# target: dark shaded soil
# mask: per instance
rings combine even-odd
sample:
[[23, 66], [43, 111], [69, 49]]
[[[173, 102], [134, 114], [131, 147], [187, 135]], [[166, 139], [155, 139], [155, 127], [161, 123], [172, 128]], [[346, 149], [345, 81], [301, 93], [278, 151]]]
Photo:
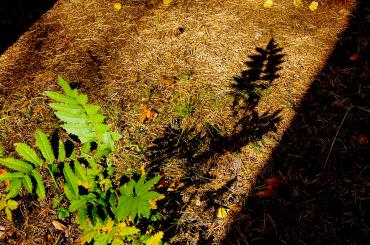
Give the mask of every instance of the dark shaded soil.
[[52, 7], [56, 0], [1, 0], [0, 5], [0, 55], [23, 34], [39, 17]]
[[297, 110], [297, 115], [278, 146], [274, 151], [265, 171], [255, 189], [264, 185], [262, 181], [273, 176], [279, 176], [284, 182], [271, 196], [263, 197], [254, 194], [246, 198], [242, 213], [230, 226], [228, 235], [223, 242], [227, 244], [368, 244], [370, 240], [370, 174], [369, 161], [370, 146], [368, 140], [370, 133], [370, 113], [369, 109], [370, 87], [370, 72], [369, 68], [370, 56], [370, 1], [361, 0], [347, 29], [344, 33], [322, 71], [318, 76]]

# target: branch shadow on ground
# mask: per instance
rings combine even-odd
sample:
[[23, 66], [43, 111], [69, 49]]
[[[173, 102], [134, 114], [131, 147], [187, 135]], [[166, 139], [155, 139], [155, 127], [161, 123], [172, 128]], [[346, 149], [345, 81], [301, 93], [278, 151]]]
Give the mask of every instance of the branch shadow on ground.
[[[190, 202], [184, 202], [182, 198], [183, 191], [189, 188], [197, 189], [215, 178], [209, 174], [210, 169], [217, 164], [217, 158], [228, 152], [236, 152], [249, 143], [260, 140], [266, 133], [276, 130], [276, 125], [280, 122], [279, 111], [258, 113], [256, 108], [259, 103], [264, 91], [271, 87], [275, 79], [279, 77], [277, 73], [283, 60], [282, 48], [279, 48], [272, 38], [266, 48], [256, 48], [257, 54], [249, 56], [250, 60], [244, 64], [249, 68], [242, 72], [240, 76], [235, 77], [231, 95], [234, 99], [233, 104], [233, 117], [230, 121], [235, 123], [232, 132], [222, 133], [217, 125], [205, 124], [200, 131], [193, 127], [185, 127], [181, 118], [177, 118], [169, 125], [164, 128], [164, 132], [162, 136], [154, 140], [152, 145], [147, 149], [146, 157], [149, 163], [148, 169], [152, 172], [160, 172], [161, 168], [170, 162], [176, 161], [185, 174], [181, 178], [182, 185], [177, 191], [168, 192], [165, 208], [166, 223], [168, 227], [163, 228], [171, 230], [176, 229], [176, 222], [180, 217], [193, 198], [196, 192], [189, 198]], [[219, 196], [228, 189], [237, 179], [232, 179], [222, 187], [212, 192], [202, 193], [206, 204], [204, 210], [216, 205], [215, 195]], [[174, 234], [174, 232], [168, 232], [166, 234]]]
[[[302, 102], [290, 127], [285, 133], [279, 145], [274, 151], [252, 194], [245, 201], [243, 209], [237, 216], [229, 228], [223, 244], [368, 244], [370, 237], [369, 229], [370, 225], [370, 196], [369, 181], [370, 177], [369, 158], [370, 146], [368, 141], [370, 120], [369, 100], [370, 96], [370, 28], [368, 16], [370, 16], [370, 3], [366, 0], [361, 0], [351, 16], [353, 16], [348, 27], [341, 37], [323, 69], [314, 82]], [[263, 197], [257, 195], [257, 191], [265, 179], [271, 178], [277, 176], [283, 180], [283, 184], [271, 195]]]
[[38, 18], [53, 6], [56, 0], [1, 0], [0, 3], [0, 55], [22, 35]]

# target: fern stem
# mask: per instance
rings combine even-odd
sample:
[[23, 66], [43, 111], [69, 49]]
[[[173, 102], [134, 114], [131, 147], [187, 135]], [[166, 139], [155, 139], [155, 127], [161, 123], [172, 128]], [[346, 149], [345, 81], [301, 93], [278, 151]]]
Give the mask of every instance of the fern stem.
[[49, 165], [47, 168], [51, 177], [55, 187], [56, 187], [57, 190], [60, 190], [60, 188], [59, 188], [55, 178], [54, 175], [49, 167]]

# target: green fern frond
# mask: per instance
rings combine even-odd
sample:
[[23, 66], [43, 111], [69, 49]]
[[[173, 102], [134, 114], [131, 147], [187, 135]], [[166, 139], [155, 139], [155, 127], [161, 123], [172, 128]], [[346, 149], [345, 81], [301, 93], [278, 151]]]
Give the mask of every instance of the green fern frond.
[[22, 181], [23, 184], [25, 188], [28, 192], [32, 194], [33, 186], [33, 184], [31, 178], [29, 176], [25, 176]]
[[30, 164], [24, 161], [18, 159], [12, 158], [1, 158], [0, 160], [0, 164], [10, 169], [11, 169], [24, 173], [28, 173], [32, 171], [33, 170], [33, 166]]
[[22, 180], [20, 179], [16, 179], [10, 182], [12, 183], [6, 188], [10, 191], [9, 192], [6, 197], [6, 199], [10, 199], [15, 197], [20, 194], [19, 193], [22, 187]]
[[69, 205], [68, 211], [73, 212], [77, 210], [78, 210], [86, 205], [87, 201], [88, 200], [82, 199], [75, 199], [77, 200], [72, 200], [70, 206]]
[[90, 153], [91, 149], [91, 144], [92, 143], [88, 142], [84, 144], [83, 144], [81, 148], [81, 153], [88, 154]]
[[55, 114], [63, 123], [62, 127], [70, 134], [76, 135], [80, 139], [82, 143], [91, 142], [95, 142], [99, 144], [99, 149], [102, 149], [102, 146], [114, 148], [112, 142], [117, 141], [118, 135], [120, 134], [109, 132], [109, 125], [104, 124], [105, 116], [99, 114], [100, 106], [91, 104], [88, 104], [88, 96], [84, 94], [79, 94], [77, 90], [71, 88], [67, 81], [60, 77], [58, 77], [58, 82], [65, 94], [61, 94], [56, 92], [46, 92], [46, 95], [58, 103], [50, 103], [49, 106], [55, 110]]
[[36, 192], [37, 196], [41, 199], [44, 199], [46, 196], [46, 192], [43, 179], [42, 178], [40, 174], [37, 170], [33, 170], [32, 173], [32, 175], [36, 181]]
[[110, 153], [112, 151], [108, 148], [103, 148], [105, 149], [99, 150], [93, 155], [93, 159], [97, 160], [102, 158]]
[[82, 226], [85, 225], [86, 222], [88, 222], [88, 209], [85, 207], [80, 208], [77, 212], [76, 217], [76, 219], [77, 223]]
[[66, 81], [60, 76], [58, 76], [58, 83], [64, 91], [66, 95], [72, 97], [76, 97], [77, 95], [77, 91], [76, 89], [72, 89], [67, 81]]
[[46, 161], [50, 164], [54, 162], [55, 158], [52, 148], [52, 147], [48, 139], [48, 137], [46, 134], [39, 130], [36, 130], [35, 137], [36, 141], [36, 145], [40, 150], [42, 154]]
[[[73, 172], [73, 171], [69, 164], [65, 164], [63, 170], [64, 177], [68, 186], [68, 188], [71, 193], [72, 194], [68, 196], [70, 196], [78, 197], [79, 193], [78, 189], [78, 185], [77, 178]], [[68, 197], [67, 193], [66, 192], [67, 197]]]
[[[141, 186], [136, 188], [136, 193], [137, 191], [138, 195], [141, 195], [143, 193], [147, 192], [157, 184], [162, 177], [163, 176], [157, 176], [145, 182], [141, 188]], [[145, 178], [143, 177], [147, 175], [145, 175], [140, 178]]]
[[78, 160], [76, 160], [74, 161], [75, 177], [79, 178], [77, 179], [79, 180], [87, 180], [87, 171], [81, 164]]
[[24, 143], [16, 143], [15, 145], [15, 149], [20, 156], [27, 161], [33, 164], [37, 167], [41, 166], [43, 163], [43, 161], [32, 148], [28, 145]]
[[76, 160], [77, 158], [77, 153], [75, 148], [74, 147], [71, 153], [68, 158], [71, 160]]
[[79, 138], [82, 143], [91, 142], [97, 141], [96, 140], [96, 133], [84, 124], [76, 124], [67, 122], [62, 125], [62, 128], [68, 132], [70, 134], [75, 135]]
[[64, 187], [64, 193], [68, 199], [70, 201], [78, 199], [78, 194], [75, 193], [72, 186], [68, 183], [66, 183]]
[[72, 105], [78, 105], [79, 103], [74, 97], [70, 97], [56, 92], [51, 91], [47, 91], [46, 94], [48, 97], [60, 103]]
[[60, 139], [59, 138], [58, 147], [58, 161], [62, 162], [64, 161], [66, 157], [66, 153], [65, 146], [62, 140]]
[[136, 183], [132, 178], [129, 182], [120, 187], [120, 189], [121, 195], [128, 196], [134, 196], [134, 190]]
[[78, 105], [74, 105], [72, 104], [68, 105], [68, 107], [65, 106], [65, 103], [50, 103], [49, 106], [53, 109], [57, 111], [68, 113], [75, 115], [78, 115], [83, 114], [83, 109]]
[[61, 120], [65, 122], [72, 123], [70, 124], [88, 125], [89, 119], [87, 116], [82, 113], [80, 114], [73, 114], [68, 112], [56, 111], [54, 114]]
[[12, 181], [17, 179], [21, 179], [24, 178], [25, 174], [20, 172], [6, 172], [8, 173], [1, 174], [0, 177], [0, 181]]

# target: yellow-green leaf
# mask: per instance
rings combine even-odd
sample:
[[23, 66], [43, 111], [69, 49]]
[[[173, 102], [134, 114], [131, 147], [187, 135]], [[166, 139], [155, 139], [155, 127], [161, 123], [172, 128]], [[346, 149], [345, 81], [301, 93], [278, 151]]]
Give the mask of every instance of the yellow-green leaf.
[[121, 237], [133, 235], [138, 233], [140, 230], [134, 226], [125, 226], [127, 225], [123, 222], [121, 222], [118, 226], [117, 235]]
[[125, 245], [125, 244], [122, 240], [121, 238], [117, 238], [117, 237], [112, 241], [112, 245]]
[[5, 196], [6, 195], [1, 195], [0, 198], [1, 196], [0, 203], [0, 211], [4, 209], [7, 205], [7, 200]]
[[87, 232], [83, 234], [82, 234], [78, 240], [80, 244], [90, 243], [94, 237], [96, 233], [96, 231], [94, 230], [92, 230]]
[[7, 201], [7, 206], [10, 210], [14, 210], [18, 208], [18, 202], [10, 199], [10, 200]]
[[109, 219], [105, 222], [105, 223], [101, 229], [103, 232], [107, 233], [111, 231], [113, 227], [115, 222], [113, 220]]
[[12, 215], [11, 210], [7, 207], [5, 207], [5, 212], [8, 220], [11, 221], [12, 221]]
[[145, 242], [146, 245], [160, 245], [162, 242], [162, 240], [164, 233], [161, 231], [157, 233], [147, 240]]

